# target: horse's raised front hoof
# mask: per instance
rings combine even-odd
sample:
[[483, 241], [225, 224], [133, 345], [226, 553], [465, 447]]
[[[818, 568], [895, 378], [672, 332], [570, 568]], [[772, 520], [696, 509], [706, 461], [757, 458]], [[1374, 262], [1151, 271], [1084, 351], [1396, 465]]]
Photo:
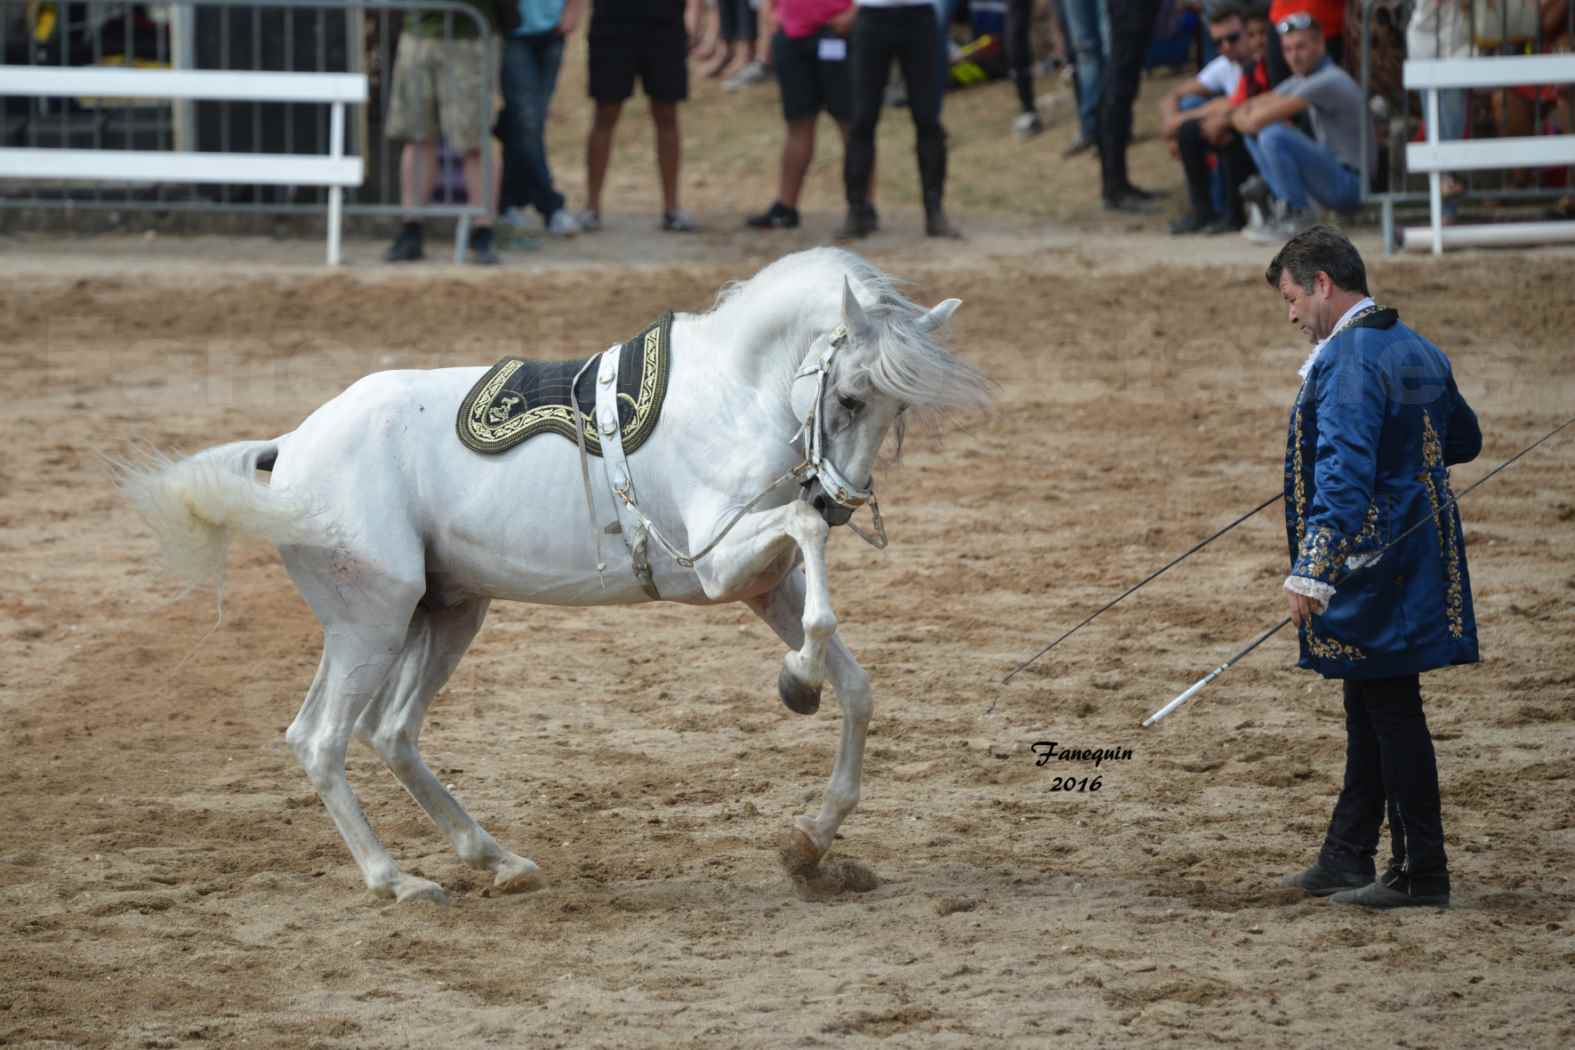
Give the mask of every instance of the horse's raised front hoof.
[[778, 688], [780, 700], [792, 711], [801, 715], [810, 715], [818, 711], [821, 701], [821, 687], [810, 688], [785, 668], [779, 671]]
[[529, 893], [542, 889], [547, 885], [544, 875], [535, 863], [525, 858], [511, 854], [497, 867], [493, 887], [494, 891], [504, 894]]
[[430, 880], [410, 875], [401, 874], [397, 876], [392, 887], [394, 897], [400, 902], [420, 902], [446, 906], [449, 902], [447, 895], [440, 885]]

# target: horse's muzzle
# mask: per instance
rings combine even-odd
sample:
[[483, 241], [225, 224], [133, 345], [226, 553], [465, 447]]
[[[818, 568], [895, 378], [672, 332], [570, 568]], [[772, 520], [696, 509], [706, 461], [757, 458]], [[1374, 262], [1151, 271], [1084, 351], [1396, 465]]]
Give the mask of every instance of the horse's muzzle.
[[846, 524], [852, 517], [856, 508], [839, 504], [824, 491], [818, 478], [810, 480], [804, 490], [804, 497], [829, 525], [834, 527]]

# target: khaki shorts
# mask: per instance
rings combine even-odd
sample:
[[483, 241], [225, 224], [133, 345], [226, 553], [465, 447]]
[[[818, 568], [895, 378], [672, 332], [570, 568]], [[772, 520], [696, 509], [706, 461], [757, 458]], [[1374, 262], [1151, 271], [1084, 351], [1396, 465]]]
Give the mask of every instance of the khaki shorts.
[[395, 61], [385, 135], [392, 140], [434, 143], [441, 135], [452, 149], [463, 153], [479, 150], [491, 126], [493, 114], [493, 89], [498, 77], [498, 59], [492, 38], [466, 39], [429, 38], [407, 33], [401, 36]]

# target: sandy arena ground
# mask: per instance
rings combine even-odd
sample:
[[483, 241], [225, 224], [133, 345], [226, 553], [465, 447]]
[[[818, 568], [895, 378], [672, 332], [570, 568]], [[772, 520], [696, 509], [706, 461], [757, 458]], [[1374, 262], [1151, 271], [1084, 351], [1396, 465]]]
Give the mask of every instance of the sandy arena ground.
[[[1157, 565], [1279, 488], [1285, 414], [1305, 350], [1260, 276], [1267, 253], [1237, 241], [1196, 244], [1181, 262], [1174, 242], [1099, 220], [1041, 228], [986, 209], [959, 211], [974, 240], [940, 247], [898, 231], [870, 243], [871, 258], [914, 282], [918, 299], [960, 296], [955, 345], [1001, 384], [996, 411], [917, 438], [880, 485], [893, 546], [881, 555], [843, 534], [833, 543], [833, 590], [845, 637], [873, 674], [877, 696], [863, 800], [833, 854], [865, 863], [880, 881], [870, 892], [806, 896], [779, 869], [773, 843], [793, 815], [817, 803], [836, 748], [838, 705], [794, 717], [774, 697], [781, 646], [743, 607], [580, 610], [499, 605], [429, 719], [424, 752], [498, 839], [541, 862], [552, 886], [527, 898], [498, 897], [457, 859], [372, 754], [356, 748], [350, 774], [374, 824], [404, 866], [447, 887], [451, 908], [374, 902], [282, 737], [318, 660], [320, 632], [269, 547], [246, 540], [233, 552], [227, 621], [210, 639], [211, 597], [181, 598], [161, 579], [152, 538], [115, 494], [97, 450], [180, 449], [280, 433], [366, 371], [582, 354], [627, 336], [664, 308], [705, 309], [719, 287], [826, 229], [766, 242], [723, 231], [676, 243], [636, 231], [517, 258], [504, 271], [376, 268], [376, 243], [353, 243], [347, 273], [323, 275], [314, 245], [242, 241], [7, 238], [0, 242], [0, 639], [0, 791], [0, 1045], [20, 1047], [347, 1047], [1242, 1046], [1569, 1047], [1575, 1040], [1569, 977], [1575, 962], [1575, 437], [1560, 437], [1466, 499], [1464, 509], [1484, 663], [1426, 677], [1457, 894], [1453, 911], [1363, 915], [1277, 889], [1275, 879], [1313, 857], [1335, 795], [1344, 755], [1339, 687], [1294, 670], [1294, 640], [1279, 636], [1154, 730], [1137, 722], [1283, 614], [1284, 534], [1277, 506], [1110, 613], [1008, 687], [998, 684], [1015, 663]], [[1447, 349], [1488, 436], [1480, 461], [1456, 469], [1457, 490], [1569, 415], [1575, 396], [1569, 256], [1504, 253], [1385, 262], [1365, 239], [1378, 297]], [[1035, 767], [1032, 743], [1131, 748], [1132, 760], [1103, 764], [1098, 793], [1052, 791], [1065, 766]]]

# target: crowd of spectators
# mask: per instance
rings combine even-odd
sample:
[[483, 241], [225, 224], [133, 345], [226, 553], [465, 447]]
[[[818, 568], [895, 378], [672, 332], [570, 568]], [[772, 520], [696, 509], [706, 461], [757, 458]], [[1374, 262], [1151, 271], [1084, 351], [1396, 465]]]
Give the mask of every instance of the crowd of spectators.
[[[387, 134], [402, 142], [402, 204], [410, 209], [430, 194], [439, 135], [461, 159], [468, 199], [489, 202], [471, 233], [471, 260], [494, 263], [493, 213], [517, 231], [534, 209], [547, 235], [565, 237], [599, 230], [615, 127], [637, 83], [645, 96], [654, 132], [663, 206], [660, 229], [681, 234], [699, 228], [680, 202], [680, 104], [689, 96], [689, 63], [734, 91], [775, 79], [785, 126], [774, 201], [743, 221], [758, 230], [794, 229], [821, 112], [829, 113], [841, 137], [846, 214], [834, 237], [845, 242], [867, 238], [881, 226], [874, 199], [875, 130], [885, 108], [897, 101], [910, 111], [927, 236], [960, 238], [944, 207], [948, 152], [941, 105], [958, 54], [947, 33], [960, 0], [480, 0], [492, 33], [479, 35], [441, 14], [408, 17], [392, 78]], [[1173, 236], [1239, 233], [1262, 242], [1285, 241], [1324, 215], [1353, 213], [1362, 201], [1361, 173], [1377, 171], [1367, 99], [1341, 60], [1346, 47], [1346, 0], [1179, 0], [1201, 14], [1200, 69], [1158, 100], [1162, 134], [1186, 181], [1186, 210], [1168, 224]], [[1162, 210], [1160, 195], [1132, 184], [1125, 161], [1143, 72], [1153, 62], [1154, 34], [1174, 25], [1178, 0], [1007, 0], [1002, 69], [1015, 88], [1014, 133], [1028, 139], [1046, 128], [1034, 95], [1034, 72], [1061, 74], [1076, 99], [1076, 123], [1061, 160], [1097, 155], [1102, 208], [1141, 216]], [[572, 212], [554, 182], [543, 135], [567, 37], [587, 25], [588, 87], [595, 113], [586, 144], [586, 205]], [[1471, 54], [1469, 0], [1414, 0], [1407, 48], [1419, 58]], [[1460, 138], [1467, 128], [1466, 92], [1446, 92], [1440, 110], [1440, 138]], [[502, 142], [501, 178], [492, 187], [481, 186], [480, 144], [491, 132]], [[421, 224], [407, 220], [387, 254], [391, 262], [422, 257]], [[1056, 54], [1034, 61], [1032, 23], [1049, 8]], [[1570, 20], [1568, 0], [1508, 0], [1539, 5], [1537, 17], [1554, 31]], [[495, 90], [503, 96], [496, 126], [489, 131], [479, 118]], [[495, 62], [500, 77], [495, 85], [467, 72]], [[1459, 194], [1458, 180], [1445, 178], [1445, 197]]]

